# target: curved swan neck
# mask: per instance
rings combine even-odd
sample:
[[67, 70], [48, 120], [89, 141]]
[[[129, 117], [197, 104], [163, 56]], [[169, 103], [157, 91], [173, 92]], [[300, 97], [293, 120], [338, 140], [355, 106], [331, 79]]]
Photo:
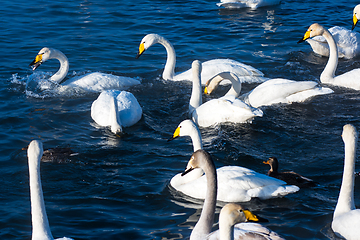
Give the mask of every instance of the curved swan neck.
[[112, 99], [110, 102], [110, 116], [109, 114], [111, 126], [111, 131], [116, 134], [120, 132], [122, 132], [121, 122], [118, 114], [117, 99], [114, 97], [112, 97]]
[[328, 62], [327, 62], [326, 66], [320, 76], [320, 81], [324, 83], [329, 83], [333, 80], [335, 76], [335, 72], [338, 64], [338, 51], [337, 46], [332, 35], [331, 34], [328, 30], [324, 28], [324, 31], [322, 35], [326, 40], [329, 46], [330, 51], [329, 56]]
[[194, 152], [200, 149], [203, 149], [202, 140], [200, 131], [195, 125], [194, 123], [194, 127], [192, 131], [191, 132], [190, 138], [191, 138], [193, 146], [193, 150]]
[[199, 61], [195, 60], [192, 65], [192, 73], [193, 77], [192, 82], [192, 91], [190, 100], [189, 105], [189, 110], [190, 116], [194, 110], [202, 104], [202, 90], [200, 77], [202, 66], [201, 68], [201, 64]]
[[55, 49], [51, 49], [51, 54], [49, 58], [50, 59], [55, 59], [59, 60], [60, 64], [60, 67], [58, 71], [52, 76], [51, 76], [50, 80], [60, 83], [66, 76], [68, 72], [69, 68], [69, 62], [66, 56], [60, 51]]
[[172, 44], [166, 39], [164, 37], [158, 36], [157, 41], [159, 43], [165, 47], [167, 54], [167, 58], [163, 73], [162, 77], [166, 80], [171, 80], [173, 79], [175, 74], [176, 56], [175, 50]]
[[218, 75], [225, 79], [227, 79], [231, 81], [232, 83], [231, 87], [227, 93], [226, 92], [225, 96], [229, 96], [231, 95], [237, 97], [240, 95], [241, 89], [241, 82], [237, 76], [229, 72], [225, 72]]
[[349, 211], [355, 209], [354, 198], [354, 182], [355, 174], [354, 176], [355, 168], [355, 158], [357, 143], [357, 136], [355, 138], [344, 140], [345, 144], [345, 149], [344, 168], [342, 182], [339, 195], [338, 202], [335, 209], [334, 214], [334, 219], [338, 215]]
[[220, 240], [234, 240], [234, 225], [233, 225], [228, 222], [219, 221], [219, 230]]
[[31, 208], [32, 220], [32, 240], [39, 239], [53, 239], [50, 229], [45, 207], [42, 189], [40, 174], [40, 161], [42, 154], [42, 149], [37, 149], [40, 151], [34, 151], [33, 147], [29, 146], [28, 155], [29, 172]]
[[217, 178], [215, 166], [211, 159], [206, 159], [208, 160], [200, 167], [204, 170], [207, 182], [207, 189], [205, 198], [202, 211], [200, 217], [191, 234], [190, 240], [199, 239], [203, 239], [211, 232], [214, 219], [216, 203], [217, 195]]

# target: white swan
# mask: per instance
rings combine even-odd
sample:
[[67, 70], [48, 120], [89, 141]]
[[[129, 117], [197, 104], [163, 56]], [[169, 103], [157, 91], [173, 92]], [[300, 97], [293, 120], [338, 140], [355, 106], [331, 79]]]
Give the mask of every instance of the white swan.
[[[202, 150], [198, 150], [192, 154], [191, 158], [188, 163], [186, 169], [181, 175], [185, 175], [197, 168], [202, 168], [205, 172], [205, 176], [207, 180], [206, 185], [202, 187], [206, 189], [206, 195], [204, 201], [203, 208], [201, 212], [200, 217], [198, 221], [192, 231], [190, 236], [190, 240], [198, 240], [207, 239], [211, 231], [214, 220], [215, 211], [217, 195], [217, 176], [214, 164], [210, 155], [206, 151]], [[254, 221], [259, 221], [260, 219], [249, 211], [247, 211], [244, 218]], [[247, 237], [255, 236], [259, 238], [264, 236], [257, 232], [252, 232], [251, 230], [251, 234], [247, 235]], [[241, 229], [235, 228], [234, 231], [244, 231]], [[223, 223], [220, 227], [224, 232]], [[238, 238], [241, 239], [252, 239], [250, 238]], [[269, 239], [280, 239], [278, 238], [266, 238]], [[224, 223], [223, 219], [219, 220]], [[270, 230], [266, 231], [270, 233]], [[236, 236], [238, 233], [235, 233]], [[270, 236], [264, 235], [268, 237]]]
[[208, 235], [206, 239], [211, 240], [230, 240], [261, 239], [284, 240], [278, 234], [264, 227], [260, 224], [253, 222], [267, 222], [267, 220], [259, 217], [254, 214], [248, 210], [243, 209], [240, 205], [233, 203], [228, 203], [221, 209], [219, 217], [219, 230], [213, 232]]
[[[97, 72], [89, 73], [82, 76], [75, 77], [68, 80], [63, 84], [69, 87], [79, 87], [87, 91], [100, 92], [104, 90], [111, 89], [122, 89], [130, 87], [136, 85], [140, 84], [140, 81], [132, 78]], [[39, 52], [34, 60], [30, 64], [33, 70], [37, 69], [40, 65], [50, 59], [57, 59], [60, 63], [60, 68], [55, 74], [51, 76], [49, 80], [60, 84], [67, 74], [69, 69], [69, 62], [66, 56], [60, 51], [56, 49], [44, 47]]]
[[[259, 85], [249, 92], [244, 94], [240, 97], [246, 103], [253, 107], [257, 108], [261, 106], [266, 106], [274, 104], [283, 103], [289, 104], [295, 102], [303, 102], [314, 96], [328, 94], [333, 93], [333, 91], [329, 88], [319, 86], [317, 82], [311, 81], [297, 81], [285, 79], [277, 78], [275, 79], [271, 79]], [[212, 80], [208, 81], [204, 90], [205, 94], [210, 94], [218, 87], [219, 81], [223, 81], [217, 77]], [[233, 87], [227, 94], [231, 94], [237, 97], [240, 95], [240, 91], [236, 90], [235, 92]]]
[[280, 4], [280, 0], [221, 0], [221, 2], [216, 4], [218, 5], [217, 6], [231, 9], [242, 8], [247, 8], [256, 9], [260, 7], [262, 7], [276, 5]]
[[[213, 126], [213, 125], [226, 122], [239, 123], [244, 123], [250, 121], [255, 117], [263, 115], [263, 112], [259, 109], [251, 107], [245, 103], [231, 95], [228, 95], [217, 99], [213, 99], [202, 104], [202, 91], [200, 79], [201, 65], [199, 61], [195, 60], [192, 64], [193, 77], [192, 82], [193, 80], [192, 92], [189, 105], [189, 112], [191, 115], [193, 120], [198, 126], [205, 127]], [[236, 83], [241, 85], [239, 81], [233, 81], [234, 77], [237, 77], [233, 74], [231, 79], [233, 82], [233, 87]]]
[[323, 83], [350, 88], [357, 90], [360, 90], [360, 69], [354, 69], [339, 76], [335, 76], [335, 73], [338, 62], [338, 57], [337, 46], [330, 32], [320, 25], [314, 22], [308, 29], [304, 36], [299, 42], [299, 43], [315, 36], [323, 36], [328, 43], [330, 50], [329, 58], [325, 68], [320, 76], [320, 81]]
[[[343, 58], [350, 59], [356, 57], [360, 55], [360, 33], [355, 32], [343, 27], [335, 26], [328, 30], [332, 35], [337, 45], [338, 53], [339, 58]], [[329, 52], [329, 47], [325, 38], [321, 36], [318, 36], [311, 39], [306, 40], [310, 45], [313, 51], [318, 54], [322, 56], [329, 56], [330, 50]]]
[[[46, 212], [41, 183], [40, 172], [40, 160], [43, 153], [43, 147], [41, 142], [37, 140], [33, 140], [29, 145], [27, 152], [28, 156], [29, 174], [31, 207], [32, 223], [32, 240], [50, 240], [54, 239], [51, 232]], [[58, 240], [73, 240], [70, 238], [64, 237], [62, 238], [58, 238]]]
[[358, 135], [355, 126], [348, 124], [343, 127], [343, 131], [342, 136], [344, 143], [345, 147], [345, 151], [344, 168], [342, 182], [339, 195], [337, 204], [334, 212], [332, 224], [332, 228], [336, 235], [337, 235], [348, 240], [354, 240], [359, 239], [360, 233], [360, 209], [355, 209], [354, 196], [354, 186], [355, 158]]
[[355, 7], [353, 11], [353, 21], [352, 30], [354, 29], [357, 24], [357, 23], [360, 18], [360, 4], [359, 4], [356, 6]]
[[[246, 65], [237, 61], [228, 59], [216, 59], [204, 62], [203, 61], [202, 66], [203, 70], [201, 74], [201, 81], [204, 85], [206, 81], [219, 73], [224, 72], [231, 72], [235, 74], [245, 82], [261, 82], [267, 80], [263, 76], [262, 72], [248, 65]], [[140, 57], [144, 52], [148, 48], [157, 43], [159, 43], [164, 46], [167, 52], [167, 59], [162, 76], [164, 80], [171, 80], [175, 81], [186, 80], [192, 80], [192, 73], [191, 69], [179, 74], [175, 75], [175, 71], [176, 57], [175, 50], [173, 46], [168, 40], [161, 36], [157, 34], [147, 34], [141, 41], [139, 47], [139, 51], [136, 58]]]
[[142, 109], [137, 100], [133, 94], [129, 92], [116, 90], [108, 90], [102, 92], [96, 100], [92, 103], [91, 110], [91, 116], [95, 122], [101, 126], [110, 126], [112, 132], [116, 134], [122, 132], [122, 126], [127, 127], [132, 126], [140, 120], [142, 116]]
[[[299, 188], [293, 185], [288, 185], [283, 181], [279, 180], [243, 167], [235, 166], [226, 166], [217, 169], [218, 189], [217, 200], [224, 202], [246, 202], [256, 197], [263, 199], [275, 198], [287, 195], [287, 194], [297, 192]], [[202, 174], [204, 173], [199, 167], [185, 176], [181, 176], [181, 173], [177, 174], [171, 179], [170, 184], [174, 189], [194, 198], [201, 199], [205, 199], [206, 193], [207, 177]], [[190, 120], [184, 120], [179, 125], [175, 131], [171, 139], [174, 139], [181, 136], [190, 136], [194, 147], [194, 152], [202, 148], [202, 143], [200, 131], [194, 123]]]

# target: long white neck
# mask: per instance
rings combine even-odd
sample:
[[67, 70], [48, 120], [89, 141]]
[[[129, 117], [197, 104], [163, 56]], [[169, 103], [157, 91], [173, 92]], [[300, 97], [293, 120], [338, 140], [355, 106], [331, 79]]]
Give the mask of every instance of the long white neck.
[[33, 150], [30, 155], [28, 153], [29, 163], [28, 161], [29, 166], [30, 186], [31, 209], [32, 219], [32, 239], [35, 240], [39, 239], [44, 240], [53, 239], [50, 229], [48, 220], [46, 212], [42, 189], [40, 175], [40, 161], [42, 153], [42, 151], [40, 152], [41, 154], [36, 154]]
[[333, 80], [335, 76], [335, 72], [338, 64], [338, 51], [337, 46], [330, 32], [326, 29], [324, 29], [324, 31], [322, 35], [326, 40], [329, 46], [330, 51], [329, 56], [328, 62], [327, 62], [326, 66], [320, 76], [320, 81], [324, 83], [331, 83]]
[[345, 151], [344, 168], [342, 182], [339, 195], [338, 202], [335, 209], [334, 214], [334, 218], [341, 214], [349, 211], [355, 209], [354, 198], [354, 182], [355, 174], [354, 176], [355, 166], [355, 156], [356, 152], [357, 138], [353, 139], [347, 139], [345, 143]]
[[198, 128], [195, 125], [195, 127], [189, 136], [191, 137], [192, 142], [193, 146], [193, 150], [194, 152], [200, 149], [203, 149], [201, 134]]
[[201, 64], [199, 61], [195, 60], [192, 65], [192, 73], [193, 77], [192, 82], [192, 91], [189, 104], [189, 109], [190, 117], [194, 110], [202, 104], [202, 96], [201, 77], [200, 79], [201, 71]]
[[52, 76], [51, 76], [50, 80], [60, 83], [66, 76], [68, 72], [69, 68], [69, 62], [66, 56], [61, 52], [55, 49], [52, 49], [51, 52], [49, 59], [55, 59], [59, 60], [60, 64], [60, 67], [58, 71]]
[[115, 97], [111, 97], [110, 106], [110, 116], [109, 114], [111, 126], [111, 131], [116, 134], [120, 132], [122, 132], [121, 122], [119, 117], [117, 104], [117, 100]]
[[238, 97], [240, 95], [241, 89], [241, 82], [237, 76], [236, 75], [229, 72], [226, 72], [219, 74], [223, 79], [227, 79], [231, 81], [232, 83], [232, 85], [230, 89], [225, 95], [225, 96], [229, 96], [232, 95], [236, 97]]
[[172, 44], [166, 39], [160, 36], [158, 36], [157, 42], [164, 46], [166, 50], [167, 54], [167, 58], [163, 73], [163, 75], [162, 75], [164, 80], [171, 80], [173, 79], [175, 74], [176, 56], [175, 50]]
[[207, 161], [201, 168], [204, 170], [207, 182], [207, 189], [203, 207], [200, 217], [197, 223], [191, 233], [190, 240], [203, 239], [211, 232], [214, 219], [217, 195], [217, 179], [216, 170], [214, 165], [212, 161]]
[[233, 225], [228, 222], [226, 222], [219, 220], [219, 226], [220, 240], [234, 240], [234, 225]]

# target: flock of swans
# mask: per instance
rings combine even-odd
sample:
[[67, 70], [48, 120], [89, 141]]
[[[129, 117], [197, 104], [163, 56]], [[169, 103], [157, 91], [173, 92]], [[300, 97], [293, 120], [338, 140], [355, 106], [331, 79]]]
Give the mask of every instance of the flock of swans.
[[[174, 72], [176, 60], [175, 50], [171, 43], [163, 37], [156, 34], [148, 34], [142, 40], [139, 47], [138, 57], [153, 44], [160, 43], [165, 47], [168, 56], [163, 74], [163, 80], [192, 80], [192, 92], [189, 104], [189, 119], [182, 121], [169, 140], [188, 135], [192, 141], [194, 151], [184, 172], [176, 175], [171, 179], [170, 184], [173, 188], [191, 197], [204, 200], [202, 212], [190, 236], [190, 240], [205, 239], [282, 239], [279, 235], [257, 223], [266, 220], [231, 202], [246, 202], [255, 197], [265, 199], [280, 197], [299, 191], [299, 187], [314, 186], [315, 182], [294, 172], [278, 172], [278, 160], [272, 156], [265, 164], [270, 164], [269, 174], [265, 175], [240, 166], [227, 166], [216, 169], [210, 154], [203, 150], [201, 134], [198, 127], [207, 127], [224, 122], [242, 123], [264, 115], [260, 107], [280, 103], [303, 102], [311, 97], [334, 92], [330, 88], [321, 86], [318, 82], [308, 81], [297, 81], [279, 78], [266, 80], [261, 72], [250, 66], [228, 59], [216, 59], [201, 63], [195, 60], [188, 71], [178, 74]], [[142, 118], [142, 108], [132, 93], [115, 89], [122, 89], [142, 83], [135, 79], [100, 73], [92, 73], [67, 80], [63, 83], [69, 69], [68, 58], [58, 50], [50, 48], [42, 48], [30, 65], [34, 70], [49, 59], [56, 59], [60, 61], [60, 69], [48, 80], [71, 87], [80, 87], [90, 91], [101, 92], [91, 107], [91, 116], [98, 125], [110, 128], [114, 134], [120, 134], [124, 128], [135, 124]], [[358, 135], [355, 127], [349, 124], [344, 126], [342, 136], [345, 147], [345, 155], [343, 177], [340, 191], [331, 226], [335, 234], [346, 239], [357, 239], [360, 234], [360, 211], [354, 207], [354, 183], [355, 157]], [[355, 52], [349, 54], [341, 41], [349, 36], [357, 40], [358, 33], [336, 33], [341, 35], [334, 39], [336, 28], [329, 30], [314, 22], [299, 42], [307, 40], [316, 53], [330, 56], [320, 78], [321, 83], [360, 90], [360, 68], [335, 77], [335, 72], [338, 62], [338, 57], [355, 57]], [[32, 225], [32, 239], [53, 239], [45, 208], [40, 176], [40, 162], [44, 151], [41, 141], [33, 140], [28, 147]], [[205, 85], [204, 94], [211, 94], [223, 82], [231, 83], [231, 89], [222, 97], [202, 103], [202, 85]], [[221, 211], [219, 219], [219, 230], [211, 233], [214, 221], [216, 201], [228, 202]], [[241, 84], [248, 82], [262, 83], [248, 93], [240, 96]], [[360, 16], [360, 4], [354, 8], [353, 19], [353, 30]], [[241, 0], [235, 1], [223, 0], [220, 5], [229, 6], [244, 4]], [[317, 36], [325, 39], [326, 43], [320, 38], [316, 39]]]

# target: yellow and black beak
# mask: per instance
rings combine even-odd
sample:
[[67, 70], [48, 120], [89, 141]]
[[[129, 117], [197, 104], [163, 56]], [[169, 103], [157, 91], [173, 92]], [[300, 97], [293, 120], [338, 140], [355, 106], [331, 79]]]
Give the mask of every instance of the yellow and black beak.
[[180, 127], [177, 127], [177, 128], [174, 133], [172, 137], [168, 139], [168, 142], [175, 139], [180, 136]]
[[145, 48], [144, 43], [141, 43], [139, 46], [139, 50], [137, 54], [136, 59], [137, 59], [144, 53], [146, 49]]
[[358, 21], [358, 17], [357, 19], [356, 14], [353, 15], [353, 20], [352, 31], [354, 29]]
[[310, 32], [312, 31], [309, 30], [307, 31], [306, 32], [303, 38], [298, 41], [298, 43], [300, 43], [310, 38]]
[[252, 213], [251, 211], [247, 210], [241, 210], [244, 214], [248, 222], [268, 222], [268, 220], [264, 218], [258, 216]]
[[38, 54], [36, 57], [29, 65], [32, 69], [33, 71], [35, 70], [43, 63], [42, 58], [42, 54]]

